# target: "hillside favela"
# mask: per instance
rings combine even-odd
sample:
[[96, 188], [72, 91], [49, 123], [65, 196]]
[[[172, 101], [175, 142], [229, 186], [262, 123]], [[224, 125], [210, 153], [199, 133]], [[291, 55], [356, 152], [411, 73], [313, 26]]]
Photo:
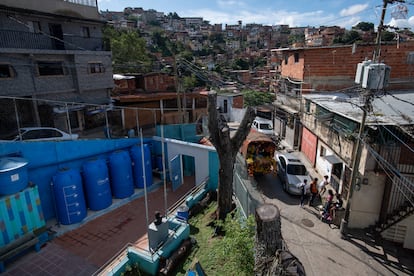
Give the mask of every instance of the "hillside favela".
[[266, 1], [254, 4], [250, 1], [143, 1], [79, 0], [0, 0], [0, 275], [86, 275], [192, 275], [414, 275], [414, 29], [414, 1], [397, 0], [295, 2], [277, 1], [279, 6]]

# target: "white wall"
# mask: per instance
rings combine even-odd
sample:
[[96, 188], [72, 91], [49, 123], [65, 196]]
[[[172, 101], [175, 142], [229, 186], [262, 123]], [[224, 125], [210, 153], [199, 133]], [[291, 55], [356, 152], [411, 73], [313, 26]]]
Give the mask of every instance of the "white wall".
[[411, 215], [411, 216], [401, 222], [400, 224], [405, 225], [407, 230], [403, 245], [404, 248], [406, 248], [414, 250], [414, 215]]
[[[201, 184], [209, 175], [209, 151], [215, 151], [215, 147], [201, 145], [193, 143], [172, 139], [166, 138], [165, 140], [167, 144], [168, 154], [168, 160], [170, 160], [177, 155], [185, 155], [194, 157], [195, 165], [195, 181], [196, 185]], [[162, 141], [161, 137], [153, 137], [154, 140], [158, 141]], [[170, 162], [167, 163], [168, 169], [170, 169]]]
[[[334, 155], [336, 155], [327, 145], [319, 141], [317, 146], [316, 157], [316, 163], [315, 167], [319, 174], [323, 176], [323, 175], [327, 175], [330, 176], [331, 174], [332, 165], [323, 157], [325, 156]], [[322, 145], [325, 149], [325, 155], [320, 157], [321, 151], [321, 147]]]
[[386, 178], [385, 175], [377, 175], [373, 172], [367, 172], [364, 178], [368, 179], [368, 185], [360, 184], [361, 189], [358, 191], [354, 190], [353, 197], [351, 201], [350, 213], [350, 217], [348, 225], [351, 228], [364, 228], [375, 224], [379, 217], [383, 196]]

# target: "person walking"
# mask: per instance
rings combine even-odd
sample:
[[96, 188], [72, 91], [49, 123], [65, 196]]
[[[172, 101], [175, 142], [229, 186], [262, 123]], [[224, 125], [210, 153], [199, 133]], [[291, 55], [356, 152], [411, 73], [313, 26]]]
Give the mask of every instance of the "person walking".
[[325, 175], [323, 180], [319, 183], [318, 187], [319, 191], [319, 195], [321, 196], [325, 193], [327, 185], [329, 184], [328, 177], [329, 179], [328, 175]]
[[310, 198], [308, 206], [313, 206], [314, 201], [316, 197], [317, 197], [319, 193], [318, 192], [317, 186], [318, 178], [315, 178], [311, 181], [310, 186], [311, 198]]
[[300, 207], [303, 208], [304, 206], [304, 202], [306, 194], [307, 179], [306, 178], [303, 182], [299, 183], [297, 187], [298, 187], [298, 190], [299, 188], [301, 192]]

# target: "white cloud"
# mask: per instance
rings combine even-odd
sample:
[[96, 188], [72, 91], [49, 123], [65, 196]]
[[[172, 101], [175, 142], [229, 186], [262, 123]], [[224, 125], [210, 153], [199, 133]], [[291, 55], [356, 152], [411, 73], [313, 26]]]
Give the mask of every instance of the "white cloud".
[[343, 9], [340, 11], [340, 15], [343, 16], [352, 16], [361, 12], [368, 8], [368, 4], [355, 4], [357, 5], [353, 5], [345, 9]]
[[401, 29], [405, 28], [409, 28], [412, 30], [414, 30], [414, 16], [413, 16], [408, 19], [391, 19], [391, 20], [387, 25], [400, 28]]
[[246, 6], [244, 2], [240, 1], [232, 0], [218, 0], [217, 3], [218, 6], [221, 7], [225, 8], [234, 7], [241, 7]]
[[238, 20], [242, 20], [244, 24], [247, 23], [258, 23], [266, 25], [272, 25], [287, 24], [292, 27], [305, 26], [311, 25], [318, 26], [322, 24], [319, 20], [323, 17], [325, 21], [334, 21], [336, 18], [332, 15], [324, 15], [322, 11], [307, 12], [307, 13], [292, 12], [281, 10], [276, 11], [270, 10], [263, 10], [260, 12], [254, 12], [247, 10], [239, 10], [236, 12], [226, 12], [208, 9], [204, 9], [198, 10], [187, 11], [188, 16], [202, 17], [212, 23], [237, 24]]

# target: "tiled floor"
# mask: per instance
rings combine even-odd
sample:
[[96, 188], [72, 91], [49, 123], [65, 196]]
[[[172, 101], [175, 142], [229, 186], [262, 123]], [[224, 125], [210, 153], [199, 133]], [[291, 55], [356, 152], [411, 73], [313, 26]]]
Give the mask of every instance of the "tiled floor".
[[[38, 252], [31, 250], [25, 254], [6, 264], [6, 271], [1, 275], [57, 275], [61, 276], [70, 275], [91, 275], [108, 262], [119, 252], [130, 243], [137, 243], [146, 234], [147, 228], [147, 220], [144, 196], [123, 205], [84, 224], [78, 228], [67, 232], [54, 238], [50, 241]], [[158, 188], [148, 193], [147, 197], [148, 213], [148, 218], [149, 224], [153, 220], [155, 211], [165, 212], [165, 207], [164, 186], [160, 185]], [[194, 187], [194, 177], [185, 177], [185, 184], [179, 187], [176, 191], [172, 191], [171, 186], [167, 184], [167, 205], [170, 207], [187, 193], [190, 189]]]

